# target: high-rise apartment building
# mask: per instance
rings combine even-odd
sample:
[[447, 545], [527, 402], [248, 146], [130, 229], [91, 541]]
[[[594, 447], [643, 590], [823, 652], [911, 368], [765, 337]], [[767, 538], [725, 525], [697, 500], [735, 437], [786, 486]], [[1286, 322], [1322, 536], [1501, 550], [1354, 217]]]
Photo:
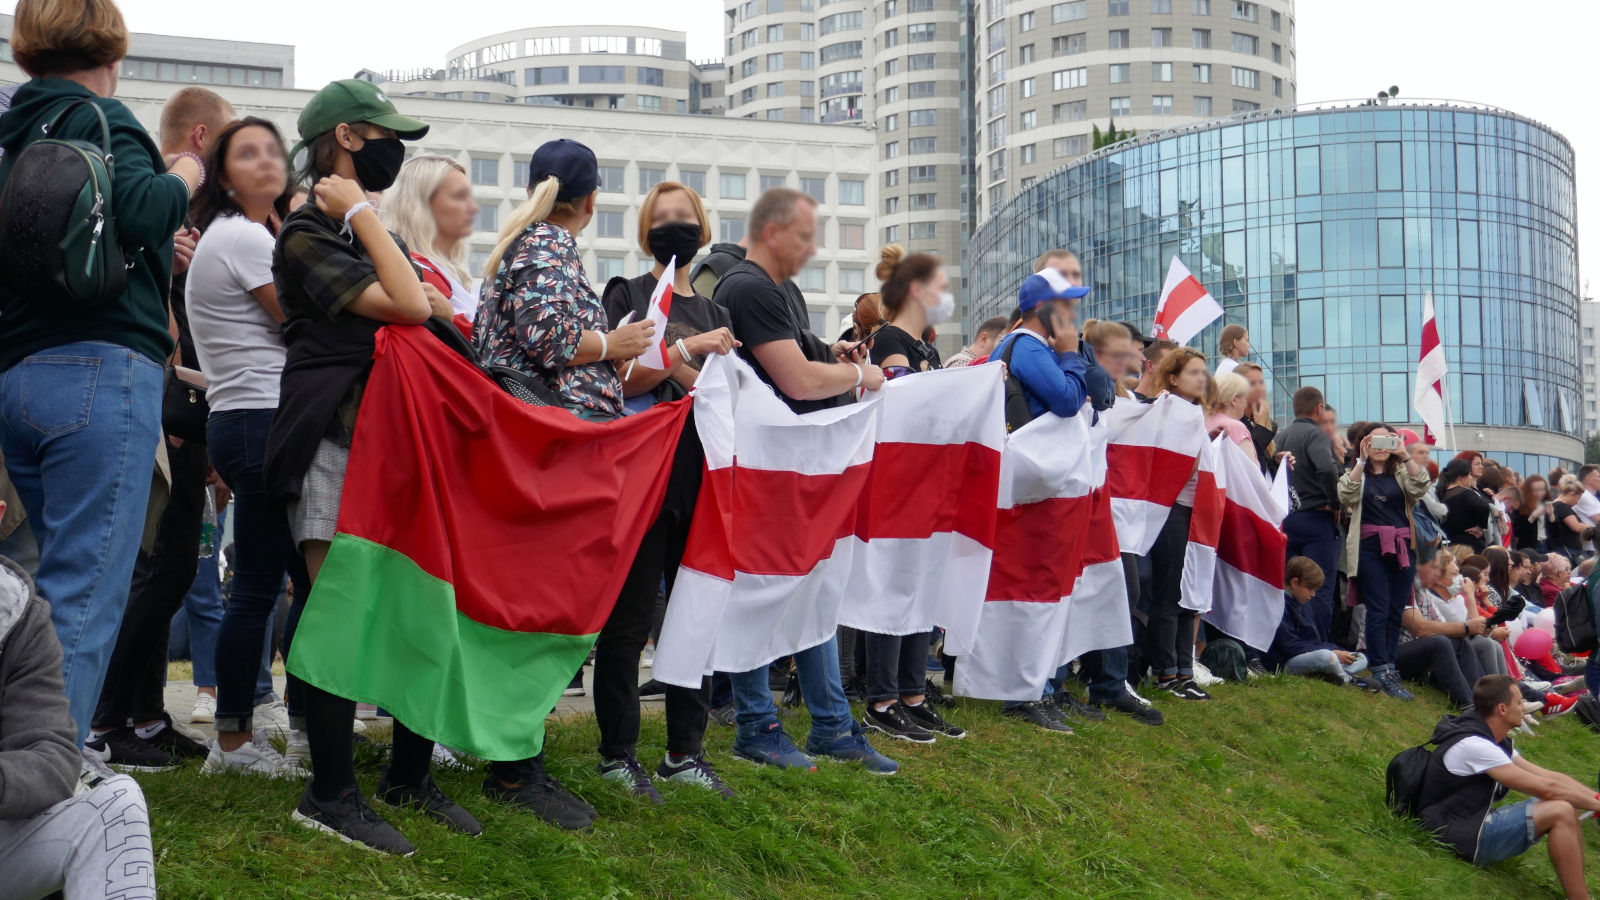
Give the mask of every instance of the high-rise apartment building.
[[1289, 0], [976, 0], [973, 28], [975, 219], [981, 223], [1010, 197], [1093, 148], [1093, 128], [1143, 133], [1257, 109], [1292, 108], [1295, 103], [1294, 3]]

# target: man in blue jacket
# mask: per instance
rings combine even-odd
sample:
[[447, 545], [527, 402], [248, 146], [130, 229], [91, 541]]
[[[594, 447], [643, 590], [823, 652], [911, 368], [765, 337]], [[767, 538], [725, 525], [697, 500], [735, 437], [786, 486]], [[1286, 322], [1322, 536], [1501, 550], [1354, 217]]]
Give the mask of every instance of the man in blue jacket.
[[1046, 268], [1024, 280], [1019, 292], [1019, 306], [1022, 316], [1017, 328], [1003, 339], [990, 356], [991, 361], [1005, 359], [1023, 389], [1031, 419], [1050, 412], [1062, 417], [1074, 416], [1087, 400], [1089, 391], [1086, 381], [1088, 367], [1080, 351], [1080, 340], [1074, 317], [1073, 302], [1087, 294], [1090, 289], [1072, 285], [1060, 272], [1052, 268]]

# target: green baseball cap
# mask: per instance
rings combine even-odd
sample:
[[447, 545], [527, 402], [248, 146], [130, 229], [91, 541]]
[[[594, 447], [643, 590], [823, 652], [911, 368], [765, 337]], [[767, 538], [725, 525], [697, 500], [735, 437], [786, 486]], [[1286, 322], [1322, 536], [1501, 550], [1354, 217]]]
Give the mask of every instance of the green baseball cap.
[[365, 122], [395, 131], [398, 137], [405, 140], [421, 139], [429, 130], [429, 124], [400, 114], [377, 84], [359, 79], [347, 79], [332, 82], [317, 92], [305, 106], [297, 121], [302, 144], [306, 144], [336, 128], [338, 124]]

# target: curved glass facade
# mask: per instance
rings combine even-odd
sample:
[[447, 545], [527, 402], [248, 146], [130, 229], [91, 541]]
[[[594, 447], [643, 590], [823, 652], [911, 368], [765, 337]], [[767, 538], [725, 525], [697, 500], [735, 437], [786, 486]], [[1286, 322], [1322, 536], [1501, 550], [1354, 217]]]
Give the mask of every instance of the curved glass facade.
[[1223, 321], [1246, 325], [1258, 360], [1268, 369], [1279, 418], [1288, 413], [1288, 397], [1300, 385], [1321, 387], [1343, 421], [1414, 422], [1411, 402], [1425, 294], [1432, 293], [1450, 368], [1448, 387], [1460, 445], [1485, 449], [1523, 472], [1545, 470], [1558, 461], [1582, 457], [1579, 365], [1577, 240], [1572, 147], [1559, 133], [1505, 111], [1447, 106], [1387, 106], [1257, 114], [1143, 136], [1051, 174], [1004, 205], [977, 230], [971, 245], [972, 300], [967, 327], [1015, 308], [1016, 289], [1042, 251], [1061, 246], [1076, 251], [1092, 289], [1079, 315], [1136, 322], [1148, 332], [1170, 259], [1176, 254], [1224, 306], [1227, 316], [1192, 342], [1211, 353]]

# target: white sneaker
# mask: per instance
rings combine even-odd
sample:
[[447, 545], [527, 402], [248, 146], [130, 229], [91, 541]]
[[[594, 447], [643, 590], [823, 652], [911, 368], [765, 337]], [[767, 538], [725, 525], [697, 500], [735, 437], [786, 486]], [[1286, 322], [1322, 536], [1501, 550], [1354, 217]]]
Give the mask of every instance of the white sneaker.
[[352, 721], [352, 730], [353, 734], [364, 734], [367, 730], [367, 725], [359, 718], [354, 718]]
[[97, 750], [86, 745], [81, 749], [82, 763], [80, 770], [80, 786], [91, 788], [103, 780], [115, 777], [117, 773], [109, 767], [108, 762], [110, 754], [109, 745], [103, 750]]
[[1191, 679], [1202, 688], [1224, 683], [1224, 679], [1217, 677], [1203, 664], [1197, 661], [1193, 665], [1194, 671]]
[[1538, 693], [1542, 694], [1550, 691], [1552, 686], [1551, 682], [1537, 679], [1529, 677], [1522, 680], [1523, 685]]
[[201, 692], [197, 694], [189, 722], [200, 724], [209, 724], [215, 722], [217, 698], [212, 694]]
[[285, 750], [283, 756], [286, 761], [303, 766], [310, 758], [308, 739], [305, 732], [300, 730], [291, 730], [286, 740]]
[[474, 768], [459, 757], [456, 752], [441, 744], [435, 743], [432, 757], [433, 763], [443, 768], [459, 771], [469, 771]]
[[287, 737], [291, 729], [286, 705], [280, 699], [256, 706], [253, 711], [253, 722], [255, 731], [259, 734], [264, 734], [269, 737]]
[[225, 751], [214, 740], [210, 745], [210, 751], [202, 768], [202, 772], [213, 773], [231, 770], [272, 778], [307, 778], [311, 773], [298, 762], [289, 760], [278, 753], [265, 741], [253, 741], [245, 743], [233, 751]]

